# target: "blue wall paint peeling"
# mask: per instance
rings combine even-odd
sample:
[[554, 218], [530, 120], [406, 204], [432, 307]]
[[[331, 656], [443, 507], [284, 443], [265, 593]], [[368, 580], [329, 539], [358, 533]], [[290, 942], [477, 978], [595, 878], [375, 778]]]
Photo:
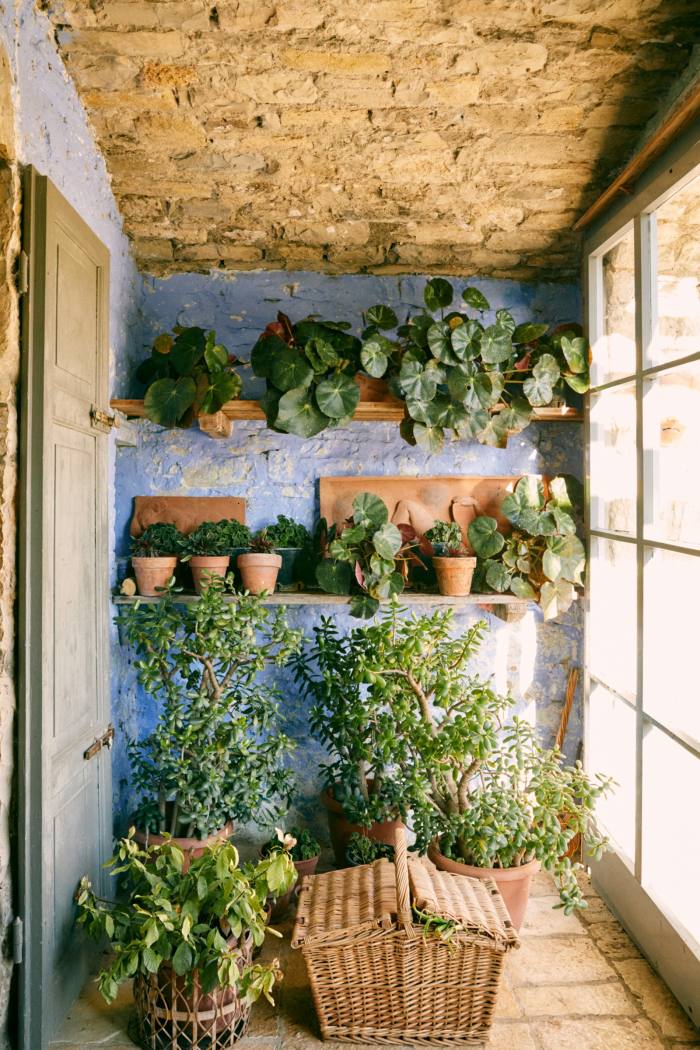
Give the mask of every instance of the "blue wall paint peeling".
[[[116, 511], [117, 553], [124, 559], [128, 551], [128, 528], [135, 494], [238, 495], [248, 499], [248, 522], [256, 528], [285, 513], [311, 525], [318, 512], [318, 477], [332, 475], [507, 474], [568, 472], [582, 476], [581, 427], [575, 424], [533, 424], [503, 451], [465, 442], [450, 443], [439, 455], [429, 455], [404, 444], [395, 424], [354, 424], [307, 441], [267, 430], [262, 422], [235, 423], [232, 438], [215, 442], [197, 430], [166, 431], [144, 422], [130, 428], [136, 447], [120, 449], [117, 462]], [[178, 322], [215, 328], [220, 341], [246, 359], [257, 336], [279, 308], [296, 320], [313, 311], [333, 319], [349, 319], [359, 329], [361, 309], [383, 301], [399, 311], [421, 302], [424, 279], [263, 272], [234, 275], [182, 275], [166, 280], [146, 280], [144, 298], [144, 342]], [[538, 610], [532, 608], [521, 623], [508, 624], [488, 615], [490, 631], [479, 661], [480, 672], [495, 676], [499, 688], [511, 690], [524, 711], [537, 722], [545, 740], [551, 742], [556, 731], [569, 667], [581, 664], [581, 615], [577, 605], [560, 622], [544, 624]], [[124, 738], [145, 732], [155, 716], [153, 702], [138, 693], [128, 651], [117, 647], [113, 653], [114, 717], [123, 729], [115, 753], [116, 818], [122, 827], [132, 806]], [[496, 308], [509, 307], [519, 321], [530, 317], [555, 322], [580, 319], [580, 300], [576, 286], [522, 285], [507, 281], [473, 280]], [[283, 709], [287, 728], [298, 744], [293, 763], [299, 782], [299, 811], [321, 831], [322, 819], [317, 803], [318, 765], [324, 756], [308, 735], [308, 711], [288, 673], [278, 678], [284, 694]], [[290, 609], [290, 623], [309, 632], [322, 615], [333, 615], [344, 629], [358, 624], [335, 606]], [[144, 350], [133, 344], [129, 355], [117, 358], [115, 371], [117, 390], [124, 396], [135, 393], [130, 377]], [[456, 630], [463, 631], [482, 614], [471, 610], [455, 617]], [[574, 754], [580, 734], [578, 711], [571, 722], [569, 753]], [[248, 374], [246, 393], [260, 390]]]

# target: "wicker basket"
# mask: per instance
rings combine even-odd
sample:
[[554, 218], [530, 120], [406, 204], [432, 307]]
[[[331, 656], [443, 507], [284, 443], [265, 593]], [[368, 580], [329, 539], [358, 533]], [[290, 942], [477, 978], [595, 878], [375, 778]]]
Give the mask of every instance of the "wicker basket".
[[[483, 1043], [491, 1026], [506, 951], [520, 944], [495, 884], [440, 872], [427, 860], [408, 858], [403, 828], [397, 833], [395, 865], [385, 860], [304, 879], [300, 893], [292, 945], [303, 949], [323, 1038], [378, 1045], [399, 1043], [422, 1046], [461, 1047]], [[410, 896], [418, 909], [456, 921], [460, 927], [448, 944], [413, 920]]]

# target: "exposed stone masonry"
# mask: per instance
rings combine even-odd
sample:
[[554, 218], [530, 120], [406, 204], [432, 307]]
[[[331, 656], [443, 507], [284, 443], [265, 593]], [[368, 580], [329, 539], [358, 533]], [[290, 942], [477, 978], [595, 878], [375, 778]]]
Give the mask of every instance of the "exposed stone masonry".
[[369, 0], [349, 5], [329, 0], [64, 0], [50, 6], [61, 50], [93, 122], [140, 266], [158, 275], [180, 270], [279, 268], [348, 272], [442, 272], [528, 279], [569, 278], [578, 272], [578, 242], [571, 225], [631, 152], [638, 135], [685, 64], [693, 36], [693, 5], [681, 0]]

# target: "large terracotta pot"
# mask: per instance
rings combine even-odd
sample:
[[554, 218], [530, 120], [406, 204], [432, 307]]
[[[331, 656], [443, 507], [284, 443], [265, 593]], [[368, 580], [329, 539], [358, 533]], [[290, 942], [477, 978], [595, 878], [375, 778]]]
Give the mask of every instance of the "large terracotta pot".
[[200, 595], [213, 577], [225, 578], [229, 564], [229, 555], [224, 556], [194, 556], [190, 558], [190, 564], [195, 592]]
[[136, 578], [138, 593], [142, 596], [159, 596], [167, 586], [177, 567], [177, 556], [145, 557], [136, 556], [131, 558], [132, 565]]
[[237, 563], [242, 579], [243, 588], [253, 594], [259, 594], [263, 591], [274, 592], [279, 570], [282, 564], [282, 559], [280, 554], [248, 552], [238, 556]]
[[173, 836], [166, 840], [165, 836], [153, 833], [136, 830], [134, 840], [143, 846], [156, 846], [168, 841], [180, 847], [184, 854], [183, 871], [187, 871], [192, 860], [202, 855], [207, 848], [219, 842], [229, 840], [233, 834], [234, 826], [230, 820], [218, 831], [213, 833], [204, 839], [196, 838], [186, 838]]
[[433, 556], [432, 562], [437, 578], [440, 594], [448, 596], [466, 596], [470, 594], [472, 579], [476, 565], [476, 558], [471, 556], [465, 557], [439, 557]]
[[339, 867], [345, 867], [347, 863], [345, 853], [350, 836], [354, 833], [363, 834], [375, 841], [384, 843], [394, 846], [396, 829], [404, 825], [400, 819], [384, 822], [376, 822], [367, 827], [349, 822], [345, 816], [342, 805], [325, 789], [320, 796], [321, 803], [327, 809], [330, 836], [336, 862]]
[[482, 868], [455, 861], [445, 857], [439, 850], [434, 841], [428, 848], [428, 857], [435, 865], [440, 870], [482, 880], [490, 878], [496, 883], [516, 930], [519, 930], [523, 922], [530, 894], [530, 885], [532, 877], [540, 870], [540, 864], [536, 859], [522, 866], [510, 868]]

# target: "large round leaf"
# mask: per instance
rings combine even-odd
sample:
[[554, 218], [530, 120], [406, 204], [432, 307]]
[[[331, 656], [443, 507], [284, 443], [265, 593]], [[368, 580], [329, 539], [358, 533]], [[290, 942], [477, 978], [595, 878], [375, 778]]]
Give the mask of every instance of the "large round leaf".
[[338, 373], [319, 383], [315, 390], [316, 401], [318, 406], [324, 414], [332, 418], [351, 416], [358, 404], [360, 397], [359, 385], [350, 377], [341, 373]]
[[510, 588], [512, 577], [502, 563], [496, 561], [490, 563], [487, 568], [486, 575], [486, 582], [493, 590], [502, 593], [506, 592]]
[[513, 333], [512, 341], [517, 344], [522, 344], [529, 343], [543, 336], [548, 330], [548, 324], [539, 324], [527, 322], [516, 327]]
[[540, 592], [540, 603], [545, 621], [566, 612], [576, 597], [574, 586], [568, 581], [560, 579], [555, 582], [544, 582]]
[[363, 369], [372, 377], [379, 378], [383, 376], [386, 370], [393, 345], [383, 335], [376, 334], [363, 343], [361, 354], [361, 361]]
[[530, 582], [522, 576], [514, 575], [511, 581], [510, 588], [515, 596], [528, 599], [535, 599], [537, 596], [536, 592]]
[[402, 544], [402, 539], [400, 531], [395, 525], [390, 522], [385, 522], [375, 533], [372, 538], [372, 541], [376, 551], [380, 558], [388, 560], [393, 559], [400, 549]]
[[327, 593], [343, 595], [349, 594], [353, 576], [352, 567], [346, 562], [341, 562], [330, 559], [325, 559], [317, 564], [315, 571], [316, 580], [321, 588]]
[[427, 309], [432, 312], [448, 307], [452, 301], [454, 292], [450, 283], [439, 276], [428, 281], [424, 290], [424, 299]]
[[577, 393], [582, 394], [587, 392], [589, 388], [590, 382], [587, 376], [563, 373], [562, 377], [569, 387]]
[[373, 324], [382, 329], [390, 329], [395, 328], [398, 324], [398, 319], [396, 314], [393, 309], [384, 305], [375, 305], [367, 310], [365, 315], [368, 323]]
[[149, 384], [158, 379], [172, 377], [172, 368], [169, 362], [169, 356], [154, 351], [151, 356], [143, 361], [138, 367], [136, 371], [136, 377], [139, 382], [145, 384]]
[[555, 502], [558, 507], [573, 514], [580, 514], [583, 506], [583, 487], [578, 478], [568, 474], [562, 474], [550, 480], [549, 485], [550, 502]]
[[524, 429], [529, 423], [532, 417], [531, 407], [528, 401], [524, 398], [514, 397], [508, 406], [501, 411], [500, 416], [502, 422], [509, 433], [516, 433]]
[[298, 387], [285, 393], [279, 400], [276, 422], [277, 429], [306, 438], [311, 437], [323, 430], [326, 426], [328, 421], [327, 417], [319, 411], [307, 387]]
[[274, 385], [281, 391], [288, 391], [307, 386], [313, 378], [314, 372], [308, 362], [295, 348], [284, 345], [273, 353], [269, 371], [269, 376]]
[[487, 424], [477, 433], [477, 440], [482, 444], [488, 445], [492, 447], [503, 448], [507, 447], [508, 431], [501, 419], [499, 414], [494, 414], [489, 417]]
[[446, 322], [437, 322], [429, 328], [427, 333], [428, 345], [435, 359], [445, 364], [457, 364], [458, 359], [452, 351], [451, 332], [449, 326]]
[[418, 446], [431, 453], [435, 453], [440, 451], [444, 444], [444, 429], [438, 426], [419, 423], [414, 423], [413, 434]]
[[175, 427], [195, 401], [196, 393], [196, 383], [191, 377], [182, 377], [178, 379], [166, 378], [153, 382], [146, 392], [144, 402], [144, 410], [147, 418], [152, 421], [165, 427]]
[[399, 376], [399, 380], [403, 394], [407, 398], [412, 398], [418, 400], [432, 400], [436, 393], [438, 377], [430, 370], [425, 369], [419, 362], [403, 360]]
[[370, 492], [364, 492], [358, 494], [353, 501], [353, 520], [356, 525], [368, 526], [377, 529], [388, 522], [389, 514], [387, 506], [381, 498]]
[[452, 349], [460, 361], [463, 361], [477, 353], [479, 349], [483, 327], [476, 321], [472, 320], [468, 320], [464, 323], [459, 325], [452, 330], [451, 335], [451, 341]]
[[229, 357], [227, 349], [222, 344], [215, 344], [206, 348], [204, 354], [206, 366], [210, 372], [219, 372], [226, 368], [228, 364]]
[[462, 294], [462, 298], [469, 306], [482, 312], [488, 310], [490, 306], [489, 302], [479, 290], [473, 287], [467, 287]]
[[483, 515], [473, 519], [468, 528], [468, 535], [469, 541], [476, 555], [481, 558], [491, 558], [502, 550], [505, 542], [504, 538], [498, 530], [498, 522], [492, 517]]
[[581, 574], [585, 566], [585, 551], [582, 543], [575, 534], [570, 533], [563, 536], [551, 536], [546, 539], [547, 549], [543, 556], [543, 570], [548, 579], [552, 581], [563, 579], [575, 583], [581, 583]]
[[550, 403], [553, 396], [553, 388], [560, 377], [560, 370], [555, 358], [550, 354], [544, 354], [537, 362], [533, 368], [531, 377], [527, 379], [523, 385], [523, 392], [533, 407], [541, 407]]
[[539, 534], [539, 524], [540, 514], [544, 505], [544, 491], [542, 483], [539, 478], [529, 475], [522, 478], [517, 484], [513, 493], [506, 496], [502, 503], [502, 512], [512, 524], [534, 535]]
[[500, 309], [496, 311], [495, 317], [496, 325], [509, 332], [512, 336], [516, 327], [515, 322], [510, 311], [504, 309]]
[[257, 377], [269, 378], [272, 362], [276, 354], [288, 348], [286, 342], [274, 334], [264, 334], [256, 341], [251, 353], [251, 364], [253, 372]]
[[562, 336], [561, 339], [561, 348], [567, 363], [571, 372], [578, 374], [586, 372], [588, 367], [588, 344], [585, 338], [579, 337], [572, 339]]
[[376, 614], [380, 607], [379, 601], [366, 594], [353, 595], [350, 602], [349, 609], [350, 615], [355, 618], [369, 619]]
[[501, 363], [508, 359], [513, 350], [510, 333], [505, 329], [497, 325], [493, 325], [486, 328], [481, 336], [480, 351], [482, 359], [486, 364], [496, 364]]
[[238, 397], [241, 391], [242, 383], [240, 376], [235, 373], [218, 371], [212, 374], [209, 383], [199, 404], [199, 411], [205, 414], [211, 414], [220, 410], [225, 403]]
[[471, 380], [466, 394], [463, 400], [466, 408], [471, 410], [490, 409], [498, 402], [504, 386], [504, 376], [499, 372], [480, 372]]
[[398, 572], [393, 572], [387, 576], [383, 576], [377, 583], [372, 586], [371, 592], [373, 596], [381, 600], [385, 600], [390, 598], [394, 595], [402, 593], [405, 585], [402, 575]]
[[181, 330], [176, 338], [170, 353], [169, 358], [177, 372], [181, 375], [189, 375], [203, 356], [206, 343], [205, 331], [198, 327], [190, 327]]

